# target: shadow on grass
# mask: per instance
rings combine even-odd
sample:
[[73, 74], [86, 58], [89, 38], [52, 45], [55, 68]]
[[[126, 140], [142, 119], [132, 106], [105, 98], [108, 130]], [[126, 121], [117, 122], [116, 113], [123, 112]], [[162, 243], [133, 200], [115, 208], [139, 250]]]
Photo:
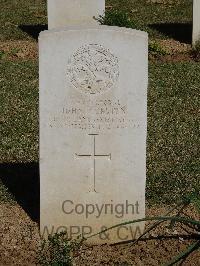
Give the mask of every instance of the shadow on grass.
[[151, 28], [161, 33], [178, 41], [185, 43], [191, 44], [192, 40], [192, 24], [188, 23], [162, 23], [160, 24], [153, 24], [147, 25]]
[[48, 29], [48, 25], [43, 25], [37, 24], [39, 25], [19, 25], [19, 28], [23, 31], [25, 32], [32, 37], [37, 40], [38, 40], [38, 39], [40, 32]]
[[39, 222], [40, 215], [39, 217], [40, 209], [40, 193], [39, 170], [39, 163], [6, 163], [4, 164], [0, 164], [0, 177], [3, 183], [8, 189], [18, 203], [30, 217], [34, 222]]

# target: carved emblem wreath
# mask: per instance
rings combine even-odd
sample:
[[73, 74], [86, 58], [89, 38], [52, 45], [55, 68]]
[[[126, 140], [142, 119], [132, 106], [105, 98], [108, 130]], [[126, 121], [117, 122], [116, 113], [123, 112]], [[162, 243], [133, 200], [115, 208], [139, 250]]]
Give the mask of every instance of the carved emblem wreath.
[[74, 87], [80, 91], [84, 93], [91, 94], [98, 94], [106, 91], [112, 88], [118, 79], [119, 75], [119, 66], [117, 57], [112, 54], [109, 50], [100, 45], [96, 44], [90, 44], [81, 47], [73, 54], [69, 60], [67, 68], [67, 75]]

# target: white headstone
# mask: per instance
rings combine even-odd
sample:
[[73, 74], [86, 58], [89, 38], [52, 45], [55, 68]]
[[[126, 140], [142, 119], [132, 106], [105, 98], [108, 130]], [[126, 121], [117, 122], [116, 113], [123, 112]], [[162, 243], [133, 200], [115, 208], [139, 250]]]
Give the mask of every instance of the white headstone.
[[[101, 28], [89, 27], [73, 27], [58, 31], [50, 31], [42, 32], [39, 39], [40, 53], [40, 164], [41, 186], [41, 233], [53, 233], [57, 231], [66, 230], [69, 237], [76, 237], [82, 233], [85, 237], [102, 229], [122, 222], [145, 217], [146, 148], [147, 116], [148, 43], [148, 38], [146, 33], [139, 31], [113, 27], [102, 26]], [[106, 243], [118, 242], [138, 237], [144, 228], [144, 222], [133, 226], [121, 227], [90, 239], [89, 243]]]
[[193, 0], [193, 44], [194, 46], [197, 41], [200, 41], [200, 0]]
[[63, 27], [74, 25], [79, 25], [88, 24], [90, 25], [95, 24], [93, 25], [98, 24], [97, 20], [94, 19], [94, 17], [97, 18], [101, 15], [103, 15], [105, 11], [105, 0], [48, 0], [48, 29], [62, 28]]

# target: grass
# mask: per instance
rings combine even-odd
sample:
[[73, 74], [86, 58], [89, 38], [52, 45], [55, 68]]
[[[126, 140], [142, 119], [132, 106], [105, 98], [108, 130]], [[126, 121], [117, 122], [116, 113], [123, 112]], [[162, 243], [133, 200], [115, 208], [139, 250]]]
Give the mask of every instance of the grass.
[[[0, 135], [1, 139], [0, 152], [0, 166], [8, 163], [12, 163], [16, 162], [21, 163], [36, 161], [38, 161], [38, 137], [39, 133], [38, 126], [38, 68], [36, 62], [28, 61], [13, 61], [0, 60], [0, 114], [1, 112], [0, 121]], [[7, 202], [12, 203], [14, 202], [14, 198], [0, 180], [0, 202]], [[0, 178], [5, 177], [0, 174]]]
[[42, 0], [28, 0], [30, 1], [22, 0], [1, 0], [0, 7], [0, 26], [1, 30], [0, 35], [0, 41], [4, 40], [25, 39], [32, 39], [32, 37], [24, 31], [20, 28], [28, 25], [42, 25], [47, 24], [47, 20], [46, 1]]
[[[198, 112], [198, 102], [200, 78], [200, 64], [196, 63], [178, 63], [174, 64], [151, 64], [149, 72], [148, 115], [147, 177], [147, 199], [149, 204], [159, 203], [168, 204], [172, 203], [177, 200], [186, 193], [192, 191], [195, 186], [199, 186], [199, 181], [198, 170], [200, 166], [198, 159]], [[1, 119], [1, 129], [0, 162], [25, 162], [38, 161], [38, 70], [37, 63], [33, 61], [13, 61], [1, 60], [0, 69], [0, 83], [1, 89], [0, 93]], [[5, 198], [5, 188], [1, 188], [0, 199]]]
[[19, 61], [5, 61], [0, 61], [0, 111], [1, 115], [0, 120], [1, 130], [0, 161], [5, 163], [10, 162], [28, 162], [38, 160], [38, 68], [36, 62], [28, 61], [21, 62]]
[[191, 16], [192, 4], [192, 0], [168, 0], [158, 1], [162, 3], [153, 3], [157, 1], [145, 0], [107, 0], [106, 2], [107, 6], [111, 6], [116, 9], [123, 10], [133, 14], [132, 16], [141, 23], [142, 22], [145, 24], [163, 22], [173, 22], [173, 23], [177, 22], [181, 23], [182, 22], [190, 22]]
[[[170, 32], [174, 33], [174, 31], [183, 32], [185, 35], [185, 28], [187, 23], [191, 24], [192, 20], [192, 0], [163, 0], [162, 3], [154, 3], [149, 0], [106, 0], [107, 11], [112, 7], [112, 9], [128, 13], [132, 24], [137, 26], [140, 30], [145, 30], [149, 33], [151, 38], [161, 37], [162, 38], [166, 38], [170, 37]], [[43, 25], [47, 24], [46, 0], [1, 0], [0, 7], [0, 26], [1, 30], [0, 35], [0, 40], [21, 39], [31, 39], [30, 33], [36, 31], [36, 28], [31, 27], [35, 25]], [[159, 28], [160, 23], [164, 24], [169, 23], [167, 32], [162, 30], [156, 29], [151, 27], [152, 24], [156, 24]], [[31, 26], [26, 28], [29, 34], [22, 30], [23, 26]], [[177, 25], [173, 25], [174, 22]]]
[[[200, 75], [200, 63], [188, 62], [184, 63], [163, 64], [151, 63], [149, 67], [148, 112], [147, 166], [147, 183], [146, 196], [148, 205], [161, 204], [171, 204], [177, 202], [184, 196], [195, 190], [200, 191], [200, 178], [198, 173], [200, 166], [198, 155], [199, 140], [198, 111]], [[13, 163], [14, 167], [10, 173], [14, 173], [16, 168], [20, 169], [13, 178], [18, 186], [18, 177], [26, 170], [24, 177], [28, 178], [33, 169], [28, 170], [20, 166], [27, 163], [38, 162], [39, 140], [38, 95], [38, 62], [16, 59], [12, 61], [4, 52], [0, 51], [0, 136], [1, 140], [0, 151], [0, 168]], [[147, 0], [106, 0], [107, 10], [120, 11], [123, 18], [119, 23], [124, 22], [124, 14], [126, 14], [126, 24], [148, 32], [151, 40], [150, 46], [151, 52], [162, 54], [164, 50], [158, 45], [155, 38], [171, 38], [170, 29], [177, 34], [177, 29], [183, 32], [192, 19], [192, 0], [163, 0], [162, 4], [157, 4]], [[32, 41], [37, 29], [36, 25], [43, 25], [47, 24], [46, 0], [1, 0], [0, 7], [0, 41], [27, 40]], [[58, 238], [50, 240], [50, 246], [44, 244], [40, 258], [46, 266], [49, 261], [54, 261], [56, 266], [67, 259], [67, 263], [71, 263], [71, 244]], [[0, 203], [16, 204], [16, 200], [1, 180], [7, 178], [1, 172], [0, 176]], [[164, 24], [168, 29], [164, 32], [159, 25]], [[17, 53], [14, 48], [10, 53]], [[24, 190], [29, 191], [25, 185]], [[152, 27], [153, 23], [157, 27]], [[12, 184], [16, 185], [12, 179]]]
[[[195, 186], [199, 186], [199, 177], [197, 171], [199, 167], [198, 154], [198, 125], [197, 121], [198, 111], [198, 101], [200, 77], [200, 64], [189, 62], [188, 63], [164, 64], [151, 64], [149, 74], [148, 115], [147, 180], [147, 199], [150, 204], [159, 203], [172, 203], [185, 193], [192, 190]], [[0, 121], [1, 133], [0, 158], [0, 163], [21, 162], [31, 162], [38, 161], [38, 67], [36, 62], [20, 60], [10, 61], [6, 59], [5, 54], [1, 53], [0, 58], [0, 107], [1, 114]], [[136, 25], [141, 29], [146, 29], [150, 34], [151, 40], [158, 37], [165, 38], [171, 37], [166, 34], [152, 28], [149, 24], [172, 23], [190, 23], [192, 19], [192, 0], [164, 0], [162, 4], [154, 3], [144, 0], [106, 0], [107, 10], [117, 10], [126, 13], [131, 25]], [[46, 0], [1, 0], [0, 19], [0, 26], [2, 30], [0, 34], [0, 41], [22, 39], [32, 40], [32, 36], [22, 30], [22, 25], [43, 25], [47, 24], [46, 9]], [[8, 192], [4, 186], [0, 184], [0, 200], [4, 201], [8, 198]]]
[[149, 81], [150, 82], [148, 100], [148, 141], [147, 174], [148, 178], [147, 187], [147, 199], [152, 203], [173, 203], [181, 196], [194, 189], [195, 185], [200, 188], [200, 178], [198, 172], [200, 165], [198, 157], [199, 131], [198, 117], [199, 105], [200, 64], [196, 63], [178, 63], [174, 64], [166, 64], [158, 65], [154, 64], [150, 66]]
[[136, 24], [130, 19], [129, 14], [124, 11], [116, 10], [108, 10], [110, 11], [106, 11], [105, 15], [99, 17], [98, 20], [101, 25], [115, 26], [122, 27], [131, 28], [135, 28], [136, 30]]
[[138, 29], [144, 30], [148, 32], [151, 38], [155, 38], [159, 37], [162, 38], [166, 38], [170, 37], [170, 33], [168, 33], [158, 30], [153, 29], [150, 25], [157, 24], [155, 25], [164, 24], [172, 24], [170, 28], [170, 25], [167, 27], [172, 29], [169, 31], [175, 31], [175, 24], [179, 27], [179, 31], [183, 31], [185, 35], [184, 28], [186, 24], [191, 24], [192, 20], [192, 0], [163, 0], [162, 3], [154, 3], [150, 0], [109, 0], [106, 2], [108, 6], [112, 6], [113, 9], [128, 12], [132, 21], [136, 24]]
[[48, 266], [46, 265], [53, 266], [72, 266], [73, 264], [73, 254], [79, 250], [81, 245], [82, 241], [78, 240], [74, 240], [74, 241], [68, 239], [67, 232], [62, 231], [64, 232], [53, 234], [55, 235], [49, 235], [47, 240], [43, 239], [38, 254], [38, 259], [39, 265], [44, 266]]

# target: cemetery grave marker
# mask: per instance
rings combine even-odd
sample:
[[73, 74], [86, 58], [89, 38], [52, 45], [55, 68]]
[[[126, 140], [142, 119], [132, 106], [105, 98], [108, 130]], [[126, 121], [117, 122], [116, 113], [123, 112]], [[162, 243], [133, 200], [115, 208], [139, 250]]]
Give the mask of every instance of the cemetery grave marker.
[[60, 28], [72, 25], [81, 25], [85, 24], [92, 25], [98, 24], [97, 20], [94, 19], [94, 17], [97, 18], [101, 15], [103, 15], [105, 11], [105, 0], [48, 0], [48, 29], [51, 29]]
[[[81, 26], [77, 27], [70, 27], [60, 30], [53, 30], [42, 32], [39, 39], [40, 53], [40, 164], [41, 186], [41, 234], [48, 228], [48, 232], [54, 232], [65, 229], [69, 235], [75, 237], [82, 233], [88, 235], [99, 232], [104, 228], [126, 221], [145, 217], [146, 150], [147, 114], [148, 45], [147, 33], [135, 30], [104, 26], [98, 27]], [[144, 223], [138, 224], [110, 231], [105, 239], [98, 236], [90, 239], [88, 243], [111, 243], [136, 238], [144, 230]]]

